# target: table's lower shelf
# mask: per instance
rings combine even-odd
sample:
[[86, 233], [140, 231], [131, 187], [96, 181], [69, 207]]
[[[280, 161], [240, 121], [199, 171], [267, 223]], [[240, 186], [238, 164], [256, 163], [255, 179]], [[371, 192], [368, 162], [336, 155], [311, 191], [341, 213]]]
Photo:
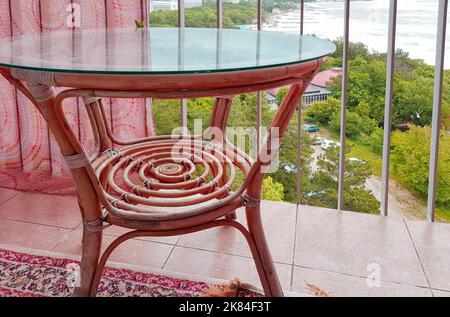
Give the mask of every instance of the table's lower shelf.
[[199, 139], [180, 139], [168, 138], [145, 142], [115, 150], [107, 150], [93, 162], [96, 173], [107, 199], [113, 207], [124, 210], [130, 213], [144, 213], [149, 220], [153, 214], [157, 220], [164, 220], [164, 215], [171, 219], [183, 217], [183, 214], [192, 214], [199, 213], [206, 207], [230, 196], [234, 184], [244, 179], [250, 168], [250, 160], [246, 155], [235, 148], [216, 141], [203, 141]]

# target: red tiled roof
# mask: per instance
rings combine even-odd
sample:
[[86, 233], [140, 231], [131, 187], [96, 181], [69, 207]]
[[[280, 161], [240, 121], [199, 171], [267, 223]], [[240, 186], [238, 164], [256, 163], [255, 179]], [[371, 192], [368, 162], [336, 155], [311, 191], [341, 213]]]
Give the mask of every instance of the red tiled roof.
[[311, 93], [320, 92], [320, 90], [316, 85], [312, 84], [310, 84], [307, 88], [305, 92], [306, 93]]
[[[329, 82], [334, 78], [342, 74], [342, 70], [335, 68], [334, 69], [322, 71], [317, 74], [305, 92], [306, 93], [311, 93], [320, 91], [320, 89], [317, 89], [317, 85], [318, 86], [322, 88], [325, 88], [328, 82]], [[267, 92], [273, 96], [276, 96], [281, 88], [275, 88], [267, 90]]]
[[322, 87], [326, 87], [328, 83], [329, 82], [334, 78], [342, 74], [342, 71], [339, 69], [333, 69], [324, 71], [318, 73], [312, 81], [312, 84]]

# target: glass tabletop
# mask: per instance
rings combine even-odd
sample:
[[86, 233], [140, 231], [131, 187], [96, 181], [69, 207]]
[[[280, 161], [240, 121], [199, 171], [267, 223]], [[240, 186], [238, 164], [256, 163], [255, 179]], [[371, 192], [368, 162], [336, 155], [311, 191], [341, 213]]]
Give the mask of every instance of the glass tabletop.
[[250, 31], [226, 29], [184, 28], [150, 28], [146, 29], [84, 29], [72, 31], [57, 31], [45, 33], [12, 37], [0, 40], [0, 66], [58, 72], [85, 73], [136, 74], [203, 73], [234, 71], [273, 67], [296, 64], [317, 59], [332, 54], [335, 50], [335, 45], [328, 41], [313, 37], [282, 33]]

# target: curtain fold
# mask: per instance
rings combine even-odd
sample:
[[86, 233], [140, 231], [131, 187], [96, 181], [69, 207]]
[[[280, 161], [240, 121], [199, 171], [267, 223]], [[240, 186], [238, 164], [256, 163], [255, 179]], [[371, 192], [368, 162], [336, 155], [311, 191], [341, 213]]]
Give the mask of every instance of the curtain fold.
[[[0, 187], [11, 188], [26, 191], [35, 191], [58, 194], [71, 194], [75, 192], [72, 177], [63, 160], [57, 145], [40, 114], [26, 97], [1, 77], [0, 82]], [[0, 38], [17, 35], [64, 30], [74, 30], [67, 23], [72, 4], [79, 4], [81, 9], [81, 28], [102, 30], [106, 28], [135, 27], [134, 20], [146, 20], [146, 0], [0, 0]], [[105, 99], [104, 103], [112, 129], [119, 138], [139, 138], [153, 134], [152, 110], [149, 102], [142, 99]], [[85, 147], [89, 148], [93, 146], [93, 139], [86, 112], [81, 100], [73, 98], [65, 101], [64, 108], [71, 125]], [[64, 44], [69, 54], [89, 54], [90, 45], [75, 45], [80, 39], [74, 36], [73, 42]], [[114, 56], [104, 56], [112, 61], [122, 58], [141, 60], [140, 52], [130, 52], [126, 57]], [[105, 45], [120, 45], [120, 38], [107, 37]]]

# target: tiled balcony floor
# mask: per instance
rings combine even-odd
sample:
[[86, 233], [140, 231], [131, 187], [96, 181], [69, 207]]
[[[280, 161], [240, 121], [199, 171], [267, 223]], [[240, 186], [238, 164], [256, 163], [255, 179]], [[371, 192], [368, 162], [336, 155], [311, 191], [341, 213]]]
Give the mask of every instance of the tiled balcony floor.
[[[450, 225], [408, 221], [400, 218], [384, 218], [376, 216], [301, 206], [299, 210], [293, 204], [263, 202], [263, 216], [268, 239], [283, 287], [287, 290], [304, 293], [306, 283], [312, 283], [328, 292], [333, 296], [450, 296]], [[259, 285], [257, 274], [244, 239], [234, 228], [218, 228], [207, 231], [178, 237], [160, 238], [142, 238], [129, 241], [120, 247], [113, 255], [111, 261], [216, 278], [232, 279], [237, 277], [246, 282]], [[79, 213], [75, 198], [24, 193], [0, 188], [0, 244], [79, 255], [81, 251], [81, 230]], [[380, 287], [368, 287], [367, 278], [370, 273], [368, 267], [379, 268], [381, 280]], [[109, 228], [105, 234], [105, 245], [125, 230], [118, 228]], [[238, 214], [239, 219], [245, 219], [241, 209]]]

